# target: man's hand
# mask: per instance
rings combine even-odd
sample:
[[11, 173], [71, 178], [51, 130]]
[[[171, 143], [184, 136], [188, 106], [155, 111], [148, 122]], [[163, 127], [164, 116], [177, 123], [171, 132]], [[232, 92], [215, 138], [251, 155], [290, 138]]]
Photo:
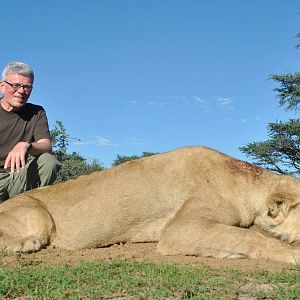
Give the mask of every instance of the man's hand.
[[[30, 143], [26, 142], [19, 142], [8, 154], [8, 155], [5, 161], [4, 168], [6, 169], [10, 168], [11, 173], [12, 172], [17, 171], [17, 172], [22, 168], [24, 168], [26, 163], [25, 158], [27, 152], [30, 146]], [[43, 153], [51, 153], [52, 149], [51, 145], [51, 141], [48, 139], [41, 139], [32, 144], [32, 149], [30, 150], [30, 154], [34, 156], [37, 156]]]
[[10, 168], [11, 173], [12, 172], [17, 171], [18, 173], [20, 169], [25, 167], [25, 156], [29, 147], [30, 147], [30, 143], [26, 142], [19, 142], [19, 143], [15, 145], [15, 146], [9, 153], [5, 161], [4, 168], [6, 169]]

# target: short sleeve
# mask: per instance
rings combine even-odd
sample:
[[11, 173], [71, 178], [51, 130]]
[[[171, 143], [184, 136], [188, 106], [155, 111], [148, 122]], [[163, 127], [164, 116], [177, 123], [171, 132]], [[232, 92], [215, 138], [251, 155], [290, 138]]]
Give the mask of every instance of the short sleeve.
[[45, 110], [41, 107], [36, 116], [37, 117], [35, 127], [33, 133], [33, 140], [36, 141], [40, 140], [41, 139], [49, 139], [50, 141], [50, 133], [49, 128], [48, 121]]

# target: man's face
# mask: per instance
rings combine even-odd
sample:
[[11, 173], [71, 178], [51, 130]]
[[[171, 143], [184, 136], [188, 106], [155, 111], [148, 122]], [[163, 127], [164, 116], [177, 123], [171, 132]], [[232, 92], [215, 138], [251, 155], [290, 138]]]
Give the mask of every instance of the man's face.
[[0, 84], [0, 91], [3, 95], [3, 98], [1, 100], [1, 104], [4, 109], [10, 111], [16, 111], [23, 107], [26, 103], [30, 96], [31, 92], [32, 91], [27, 88], [21, 87], [16, 90], [10, 84], [14, 85], [15, 84], [23, 85], [28, 86], [32, 86], [33, 83], [31, 78], [29, 77], [14, 73], [15, 74], [9, 74], [6, 79], [5, 81], [1, 81]]

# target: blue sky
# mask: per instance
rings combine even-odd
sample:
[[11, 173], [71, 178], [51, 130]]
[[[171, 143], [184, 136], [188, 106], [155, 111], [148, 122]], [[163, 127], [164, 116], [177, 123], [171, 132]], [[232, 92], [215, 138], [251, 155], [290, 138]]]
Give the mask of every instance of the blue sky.
[[36, 79], [30, 102], [40, 104], [46, 109], [51, 130], [57, 120], [61, 120], [70, 135], [82, 141], [70, 143], [70, 151], [76, 151], [88, 158], [96, 158], [108, 168], [117, 155], [139, 155], [144, 151], [163, 152], [189, 145], [206, 145], [238, 158], [246, 159], [238, 148], [252, 141], [266, 140], [267, 136], [266, 126], [270, 122], [299, 117], [293, 113], [287, 113], [280, 107], [273, 91], [276, 84], [268, 79], [269, 75], [299, 71], [299, 50], [295, 49], [296, 33], [300, 31], [300, 6], [298, 1], [290, 0], [208, 0], [85, 0], [21, 1], [12, 0], [1, 3], [1, 25], [0, 61], [1, 69], [10, 61], [23, 61], [32, 66], [35, 71]]

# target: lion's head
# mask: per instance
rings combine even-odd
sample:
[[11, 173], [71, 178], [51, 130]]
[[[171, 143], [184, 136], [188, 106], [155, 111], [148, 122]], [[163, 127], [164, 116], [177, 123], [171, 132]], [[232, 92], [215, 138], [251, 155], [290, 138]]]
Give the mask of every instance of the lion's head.
[[271, 232], [272, 233], [279, 237], [283, 240], [287, 241], [290, 243], [295, 243], [300, 244], [300, 203], [296, 206], [291, 208], [283, 221], [272, 229]]
[[291, 189], [287, 192], [283, 192], [279, 190], [275, 192], [267, 199], [266, 203], [267, 209], [265, 213], [257, 217], [254, 223], [260, 227], [274, 236], [278, 237], [281, 239], [290, 243], [300, 243], [300, 199], [299, 192]]

